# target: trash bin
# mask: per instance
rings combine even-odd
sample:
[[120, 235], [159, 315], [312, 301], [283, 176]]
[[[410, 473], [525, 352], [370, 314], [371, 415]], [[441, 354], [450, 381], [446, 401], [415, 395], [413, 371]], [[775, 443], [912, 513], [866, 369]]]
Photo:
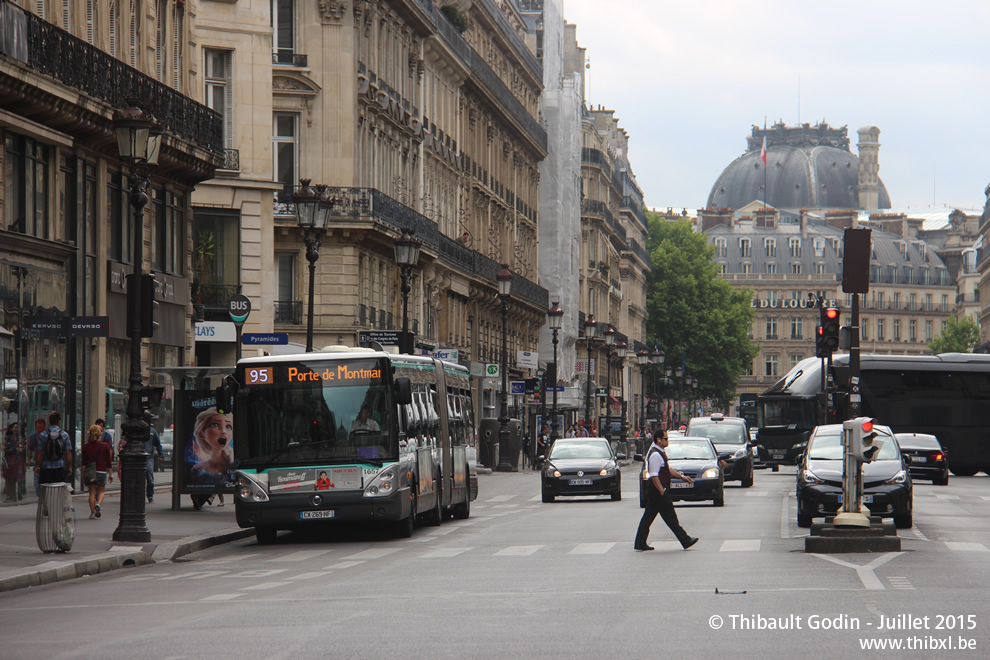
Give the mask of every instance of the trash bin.
[[41, 485], [41, 494], [38, 504], [36, 519], [36, 536], [39, 547], [43, 552], [49, 553], [70, 551], [74, 540], [75, 521], [69, 484], [62, 482]]

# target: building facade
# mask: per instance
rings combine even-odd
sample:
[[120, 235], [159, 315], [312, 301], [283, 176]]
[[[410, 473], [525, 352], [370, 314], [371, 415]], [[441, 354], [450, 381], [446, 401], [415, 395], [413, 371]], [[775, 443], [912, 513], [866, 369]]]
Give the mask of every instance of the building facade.
[[[56, 411], [77, 443], [94, 419], [105, 416], [111, 429], [122, 420], [130, 365], [125, 276], [133, 271], [136, 259], [154, 275], [157, 331], [142, 344], [142, 366], [167, 367], [188, 364], [193, 349], [191, 285], [191, 192], [198, 183], [212, 177], [221, 160], [221, 117], [191, 98], [196, 71], [188, 52], [196, 38], [189, 17], [193, 7], [167, 2], [55, 3], [0, 0], [0, 134], [4, 142], [0, 209], [0, 373], [3, 384], [3, 424], [18, 420], [22, 436], [34, 431], [34, 421]], [[150, 174], [149, 200], [140, 219], [129, 202], [131, 170], [121, 162], [113, 130], [114, 113], [132, 104], [152, 113], [165, 129], [158, 165]], [[143, 234], [143, 254], [132, 254], [136, 230]], [[154, 422], [160, 431], [171, 422], [166, 413]], [[146, 376], [152, 384], [165, 384], [156, 374]]]

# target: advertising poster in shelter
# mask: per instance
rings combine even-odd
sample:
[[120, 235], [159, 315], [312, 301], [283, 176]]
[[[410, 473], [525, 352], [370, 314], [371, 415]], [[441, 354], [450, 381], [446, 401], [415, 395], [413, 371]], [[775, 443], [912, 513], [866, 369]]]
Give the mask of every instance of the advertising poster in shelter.
[[236, 484], [235, 469], [237, 465], [233, 443], [233, 415], [220, 413], [216, 409], [215, 391], [211, 390], [181, 391], [185, 396], [176, 399], [176, 448], [174, 453], [180, 493], [191, 494], [234, 493]]

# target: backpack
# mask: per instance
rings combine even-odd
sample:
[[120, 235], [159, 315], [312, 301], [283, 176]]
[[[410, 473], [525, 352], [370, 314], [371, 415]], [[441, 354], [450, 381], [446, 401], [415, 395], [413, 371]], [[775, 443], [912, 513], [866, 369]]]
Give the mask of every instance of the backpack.
[[49, 462], [56, 462], [64, 458], [65, 449], [63, 444], [61, 432], [51, 429], [48, 432], [48, 438], [45, 447], [45, 460]]

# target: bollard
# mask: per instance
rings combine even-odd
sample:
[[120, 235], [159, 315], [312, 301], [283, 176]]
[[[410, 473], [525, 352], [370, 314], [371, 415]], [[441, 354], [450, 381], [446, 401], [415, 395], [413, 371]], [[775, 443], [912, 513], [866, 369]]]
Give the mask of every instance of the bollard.
[[39, 499], [36, 518], [36, 538], [40, 549], [45, 553], [62, 552], [70, 552], [74, 539], [75, 522], [69, 483], [60, 482], [41, 485], [41, 495]]

